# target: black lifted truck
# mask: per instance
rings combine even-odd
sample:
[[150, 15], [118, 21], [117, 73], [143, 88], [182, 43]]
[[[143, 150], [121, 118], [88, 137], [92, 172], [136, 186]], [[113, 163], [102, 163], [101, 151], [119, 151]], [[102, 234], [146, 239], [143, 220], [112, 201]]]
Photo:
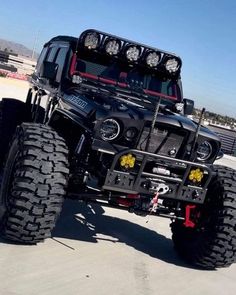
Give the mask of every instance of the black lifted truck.
[[[79, 38], [64, 36], [55, 37], [45, 44], [39, 58], [25, 103], [12, 99], [3, 99], [0, 104], [0, 164], [2, 176], [0, 198], [0, 207], [1, 233], [5, 238], [22, 243], [34, 244], [49, 237], [59, 215], [64, 198], [71, 198], [126, 210], [139, 215], [146, 216], [151, 214], [170, 218], [175, 248], [183, 258], [193, 264], [208, 269], [228, 266], [236, 260], [236, 172], [229, 168], [212, 165], [220, 153], [221, 146], [219, 138], [213, 133], [201, 125], [201, 118], [197, 123], [187, 117], [192, 113], [194, 104], [192, 100], [183, 99], [180, 72], [182, 63], [180, 58], [174, 54], [95, 30], [87, 30], [81, 34]], [[42, 108], [42, 101], [46, 106]]]

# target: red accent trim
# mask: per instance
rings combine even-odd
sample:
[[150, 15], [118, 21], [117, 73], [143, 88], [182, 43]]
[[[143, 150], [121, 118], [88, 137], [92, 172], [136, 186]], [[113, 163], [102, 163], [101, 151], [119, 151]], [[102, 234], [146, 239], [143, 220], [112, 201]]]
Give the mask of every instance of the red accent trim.
[[[123, 82], [118, 82], [114, 80], [110, 79], [108, 79], [96, 76], [97, 75], [90, 74], [88, 73], [75, 71], [75, 68], [77, 59], [77, 55], [75, 54], [73, 54], [72, 60], [70, 68], [70, 75], [79, 74], [81, 77], [88, 78], [95, 80], [99, 80], [100, 81], [108, 84], [117, 85], [124, 88], [128, 87], [128, 84]], [[144, 89], [144, 93], [156, 96], [160, 96], [166, 98], [174, 100], [177, 100], [177, 97], [173, 96], [166, 95], [158, 92], [146, 89]]]
[[157, 192], [154, 196], [152, 200], [153, 205], [154, 204], [157, 204], [158, 203], [159, 193]]
[[138, 194], [129, 194], [128, 193], [127, 198], [132, 199], [140, 199], [140, 195]]
[[128, 85], [127, 83], [118, 82], [118, 86], [121, 87], [125, 88], [129, 86]]
[[122, 78], [124, 82], [125, 81], [127, 77], [128, 73], [127, 75], [127, 72], [120, 72], [119, 79], [121, 80]]
[[124, 206], [129, 207], [134, 205], [134, 201], [135, 199], [139, 199], [140, 197], [140, 195], [138, 194], [129, 194], [128, 193], [127, 198], [117, 198], [117, 200], [118, 204]]
[[77, 57], [76, 53], [74, 53], [72, 57], [71, 63], [69, 71], [70, 75], [72, 76], [75, 72], [76, 67]]
[[196, 205], [187, 205], [185, 209], [185, 219], [184, 226], [187, 227], [193, 228], [195, 227], [195, 223], [191, 220], [191, 210], [195, 209], [196, 207]]
[[110, 84], [115, 85], [118, 83], [114, 80], [104, 78], [100, 77], [99, 76], [99, 81]]
[[132, 206], [134, 202], [133, 199], [128, 199], [118, 198], [117, 201], [119, 205], [124, 205], [122, 206], [128, 207]]
[[177, 100], [177, 98], [173, 96], [166, 95], [158, 92], [146, 89], [144, 89], [144, 93], [156, 96], [160, 96], [166, 98], [174, 100]]
[[92, 74], [81, 72], [79, 72], [79, 75], [82, 77], [89, 78], [94, 80], [98, 80], [98, 76]]

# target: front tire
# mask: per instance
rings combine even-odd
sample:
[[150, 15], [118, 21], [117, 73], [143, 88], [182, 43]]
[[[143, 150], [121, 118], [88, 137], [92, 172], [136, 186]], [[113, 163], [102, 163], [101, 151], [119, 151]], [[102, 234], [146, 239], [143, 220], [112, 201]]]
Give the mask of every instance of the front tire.
[[200, 212], [200, 216], [196, 228], [185, 228], [182, 222], [177, 221], [173, 222], [171, 226], [173, 235], [172, 237], [176, 250], [184, 259], [193, 264], [208, 269], [214, 269], [220, 267], [225, 267], [229, 266], [236, 261], [236, 173], [233, 169], [217, 166], [215, 168], [216, 175], [210, 184], [206, 198], [206, 202]]
[[31, 123], [23, 123], [17, 130], [6, 161], [3, 173], [3, 177], [0, 194], [1, 213], [0, 220], [0, 232], [5, 238], [22, 243], [33, 244], [40, 242], [49, 237], [58, 217], [59, 216], [66, 191], [69, 172], [68, 167], [68, 149], [63, 139], [50, 127]]

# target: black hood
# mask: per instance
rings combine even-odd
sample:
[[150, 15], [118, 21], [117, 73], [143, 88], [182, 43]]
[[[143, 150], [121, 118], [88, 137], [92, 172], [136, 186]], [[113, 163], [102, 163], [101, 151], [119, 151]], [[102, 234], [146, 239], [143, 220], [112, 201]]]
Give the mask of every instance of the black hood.
[[[83, 94], [78, 90], [73, 90], [73, 93], [63, 95], [62, 100], [64, 102], [68, 102], [69, 104], [63, 105], [63, 107], [77, 115], [82, 114], [90, 120], [102, 120], [103, 118], [112, 117], [145, 121], [152, 121], [154, 112], [147, 109], [141, 106], [137, 103], [131, 102], [126, 102], [123, 98], [121, 99], [107, 96], [95, 93], [93, 95], [84, 93]], [[182, 115], [174, 113], [166, 109], [161, 109], [157, 117], [157, 123], [169, 125], [186, 130], [192, 132], [196, 132], [197, 128], [197, 123], [186, 117]], [[200, 136], [211, 138], [213, 140], [220, 141], [218, 136], [207, 128], [203, 126], [201, 126], [199, 133]], [[73, 108], [68, 106], [73, 103]], [[156, 107], [154, 105], [153, 109]]]

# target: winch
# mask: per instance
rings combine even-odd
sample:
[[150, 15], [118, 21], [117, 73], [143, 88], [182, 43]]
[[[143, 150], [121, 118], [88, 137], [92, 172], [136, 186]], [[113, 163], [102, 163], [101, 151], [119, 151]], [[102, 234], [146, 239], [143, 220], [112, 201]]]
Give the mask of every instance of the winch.
[[143, 186], [143, 187], [148, 189], [150, 192], [155, 193], [159, 193], [161, 195], [166, 194], [169, 190], [169, 186], [165, 184], [162, 180], [154, 179], [150, 179], [144, 183]]

